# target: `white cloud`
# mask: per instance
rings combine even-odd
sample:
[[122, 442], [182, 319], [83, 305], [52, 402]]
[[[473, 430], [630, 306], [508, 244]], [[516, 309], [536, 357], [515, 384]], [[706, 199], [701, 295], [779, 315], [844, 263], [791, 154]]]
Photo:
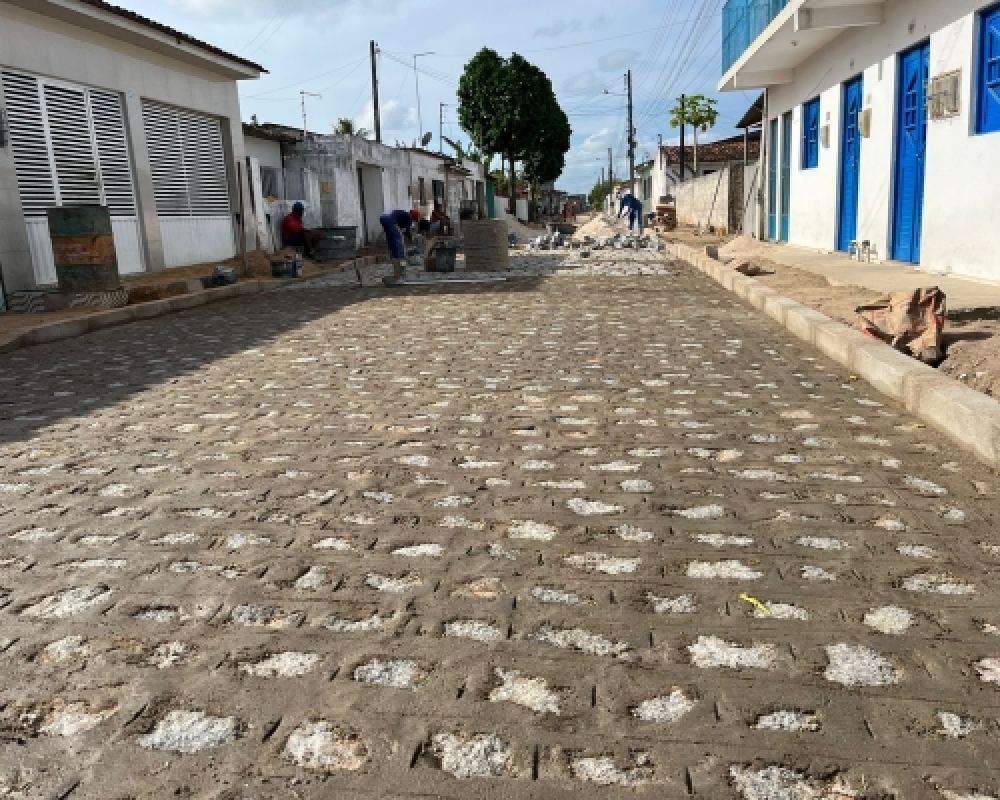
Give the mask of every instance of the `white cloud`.
[[575, 32], [580, 30], [582, 26], [578, 19], [569, 20], [561, 19], [554, 23], [537, 28], [533, 34], [535, 37], [546, 38], [557, 38], [569, 32]]
[[[415, 107], [406, 107], [394, 100], [390, 100], [381, 104], [380, 115], [383, 134], [388, 133], [404, 133], [411, 136], [417, 132], [417, 113]], [[354, 121], [356, 128], [364, 128], [370, 131], [374, 130], [374, 110], [373, 102], [369, 100], [364, 110]]]

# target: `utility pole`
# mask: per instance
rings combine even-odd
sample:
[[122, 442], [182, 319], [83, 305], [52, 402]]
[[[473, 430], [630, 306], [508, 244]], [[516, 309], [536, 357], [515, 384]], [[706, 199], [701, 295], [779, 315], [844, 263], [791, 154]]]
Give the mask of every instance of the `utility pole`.
[[417, 66], [417, 58], [435, 54], [432, 52], [417, 53], [413, 56], [416, 93], [418, 116], [418, 141], [421, 140], [425, 132], [423, 131], [420, 94], [419, 89], [419, 76]]
[[686, 107], [686, 95], [682, 94], [680, 98], [681, 117], [680, 134], [680, 155], [679, 159], [680, 169], [680, 183], [685, 182], [686, 157], [685, 148]]
[[372, 89], [374, 120], [375, 141], [381, 143], [382, 139], [381, 134], [380, 107], [379, 98], [378, 75], [377, 58], [379, 51], [377, 43], [373, 40], [370, 43], [370, 50], [372, 77]]
[[635, 197], [635, 151], [636, 147], [635, 132], [633, 121], [632, 73], [630, 69], [627, 73], [628, 125], [629, 187], [630, 193]]
[[303, 125], [303, 142], [306, 141], [308, 134], [307, 120], [306, 103], [306, 97], [314, 97], [322, 100], [322, 95], [304, 91], [300, 91], [301, 99], [301, 105]]
[[444, 103], [440, 103], [439, 130], [439, 154], [443, 154], [443, 123], [444, 109], [448, 105]]

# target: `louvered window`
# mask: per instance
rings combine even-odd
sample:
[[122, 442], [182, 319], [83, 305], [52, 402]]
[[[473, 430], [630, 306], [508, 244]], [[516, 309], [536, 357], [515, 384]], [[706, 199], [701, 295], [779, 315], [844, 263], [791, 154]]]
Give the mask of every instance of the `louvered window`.
[[4, 72], [2, 77], [19, 188], [24, 214], [29, 217], [44, 216], [47, 209], [65, 205], [108, 205], [113, 216], [134, 217], [137, 213], [123, 109], [120, 97], [112, 93], [44, 81], [32, 76]]
[[143, 112], [157, 211], [161, 217], [228, 217], [230, 213], [229, 192], [220, 120], [148, 101], [143, 103]]
[[45, 209], [57, 206], [56, 193], [45, 122], [41, 110], [41, 93], [37, 78], [4, 72], [2, 76], [11, 140], [22, 207], [26, 216], [40, 216], [45, 214]]
[[113, 93], [90, 90], [91, 110], [98, 153], [104, 198], [113, 216], [131, 217], [137, 215], [137, 208], [132, 177], [133, 171], [128, 145], [123, 107], [121, 97]]

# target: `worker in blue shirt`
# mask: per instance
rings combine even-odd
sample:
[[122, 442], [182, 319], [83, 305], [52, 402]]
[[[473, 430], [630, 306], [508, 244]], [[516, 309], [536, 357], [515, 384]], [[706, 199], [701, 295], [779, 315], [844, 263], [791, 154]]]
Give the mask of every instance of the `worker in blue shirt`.
[[385, 233], [390, 256], [393, 263], [394, 277], [391, 281], [387, 278], [383, 281], [389, 286], [402, 280], [406, 265], [406, 253], [403, 240], [412, 241], [413, 218], [409, 211], [395, 210], [384, 213], [380, 217], [380, 222]]
[[620, 209], [618, 217], [621, 218], [627, 210], [629, 214], [629, 230], [633, 231], [637, 220], [639, 224], [639, 230], [640, 236], [643, 232], [643, 220], [642, 216], [643, 208], [642, 204], [631, 192], [627, 192], [621, 197], [620, 204]]

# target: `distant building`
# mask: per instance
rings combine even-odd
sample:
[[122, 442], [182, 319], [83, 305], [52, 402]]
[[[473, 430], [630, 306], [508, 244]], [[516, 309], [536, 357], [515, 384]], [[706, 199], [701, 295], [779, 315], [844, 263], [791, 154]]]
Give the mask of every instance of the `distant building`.
[[[102, 0], [9, 0], [0, 3], [0, 104], [6, 122], [0, 133], [0, 257], [8, 291], [56, 284], [56, 276], [45, 210], [68, 205], [105, 205], [110, 208], [120, 273], [132, 274], [233, 257], [237, 250], [240, 180], [248, 193], [237, 82], [258, 79], [263, 67]], [[255, 239], [252, 224], [247, 225], [248, 241]]]
[[[699, 144], [697, 170], [695, 170], [695, 149], [693, 145], [686, 145], [684, 151], [685, 157], [684, 172], [685, 180], [716, 173], [729, 166], [740, 164], [756, 164], [760, 157], [760, 132], [754, 132], [747, 139], [742, 135], [715, 141]], [[651, 168], [652, 196], [656, 203], [662, 202], [662, 198], [673, 195], [675, 187], [680, 183], [681, 170], [681, 147], [661, 145]]]

